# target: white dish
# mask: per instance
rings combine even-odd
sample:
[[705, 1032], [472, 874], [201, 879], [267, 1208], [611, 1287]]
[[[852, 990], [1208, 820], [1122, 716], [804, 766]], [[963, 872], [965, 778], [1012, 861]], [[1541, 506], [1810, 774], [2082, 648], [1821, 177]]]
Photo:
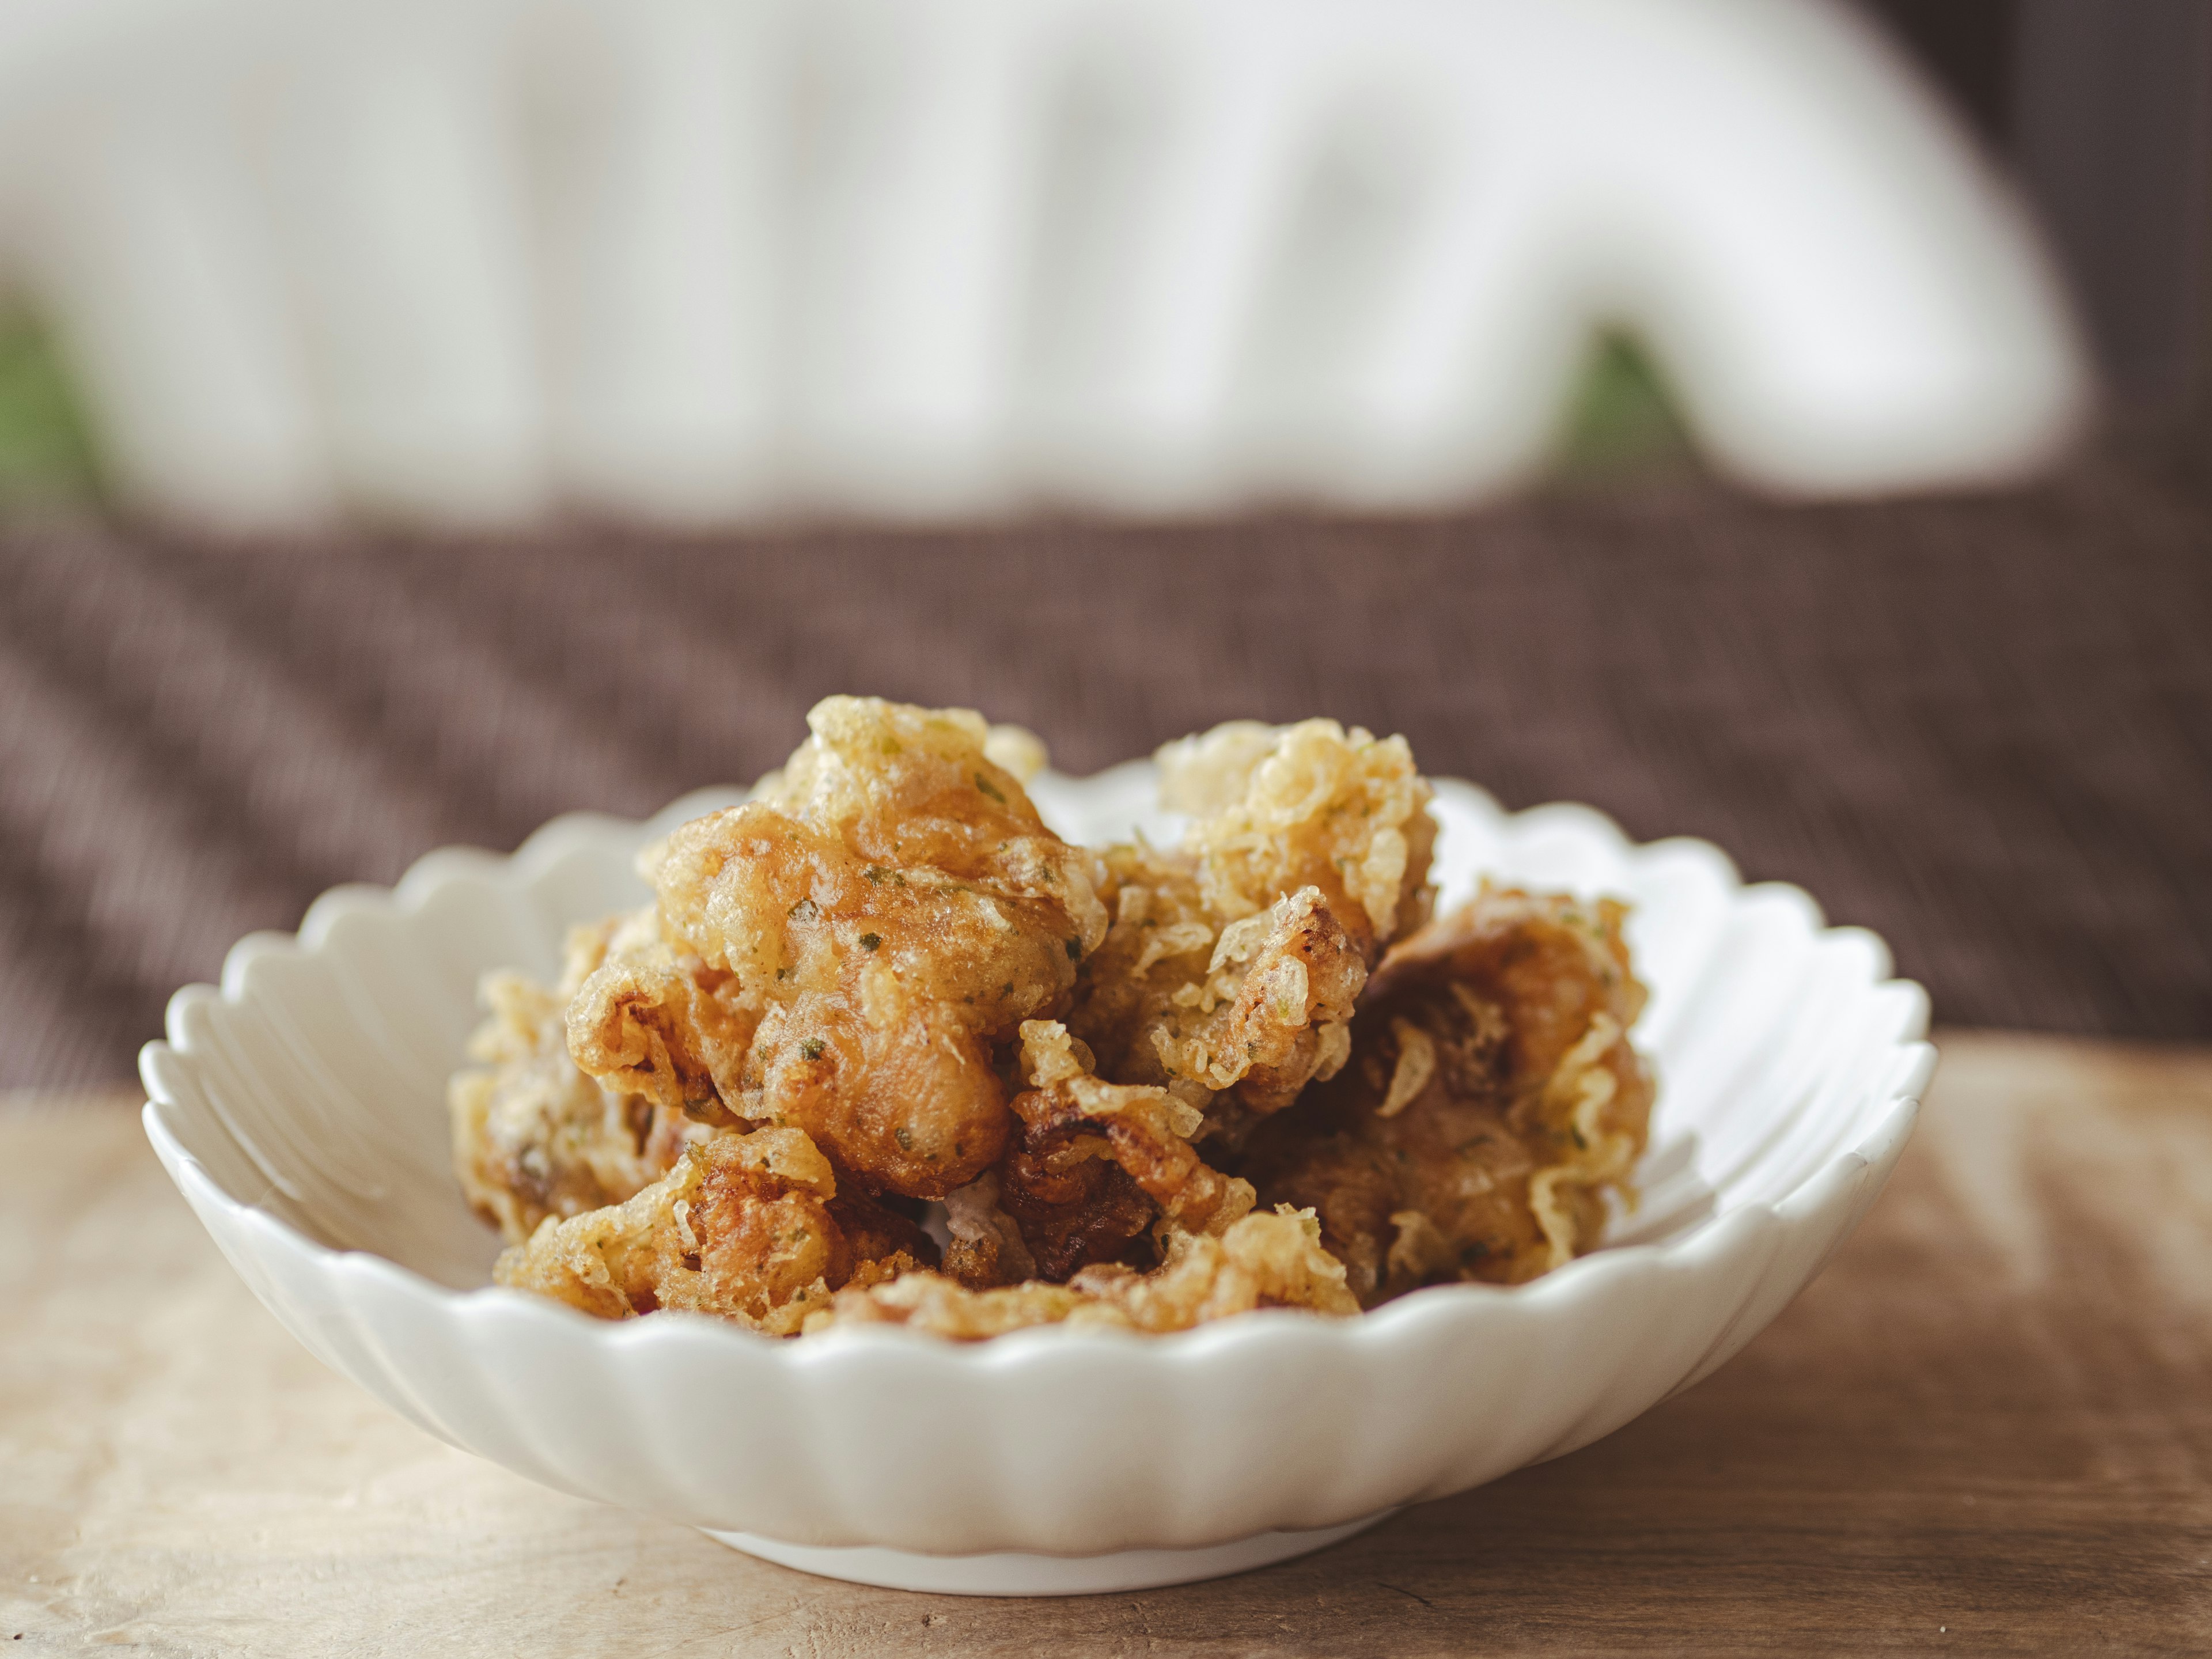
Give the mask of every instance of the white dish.
[[[1449, 1494], [1590, 1443], [1717, 1367], [1769, 1322], [1825, 1263], [1877, 1194], [1906, 1140], [1933, 1061], [1920, 988], [1889, 978], [1886, 947], [1864, 931], [1830, 928], [1797, 889], [1741, 885], [1725, 856], [1700, 842], [1632, 846], [1600, 814], [1568, 805], [1509, 815], [1468, 785], [1441, 784], [1438, 872], [1448, 902], [1483, 873], [1632, 900], [1632, 940], [1653, 995], [1637, 1032], [1661, 1078], [1640, 1209], [1614, 1224], [1603, 1249], [1526, 1286], [1431, 1288], [1348, 1322], [1266, 1311], [1165, 1338], [1048, 1328], [963, 1346], [884, 1326], [783, 1342], [681, 1315], [605, 1324], [488, 1283], [497, 1241], [468, 1211], [449, 1169], [444, 1085], [475, 1020], [477, 975], [500, 964], [550, 972], [564, 926], [645, 896], [629, 857], [639, 841], [738, 793], [687, 797], [648, 825], [588, 816], [556, 819], [510, 858], [449, 849], [422, 859], [394, 890], [337, 889], [313, 906], [297, 937], [257, 933], [233, 949], [221, 987], [183, 989], [143, 1058], [149, 1136], [175, 1182], [242, 1278], [309, 1349], [432, 1433], [554, 1487], [697, 1525], [738, 1547], [815, 1572], [900, 1587], [995, 1594], [1121, 1589], [1231, 1572], [1322, 1547], [1395, 1507]], [[1097, 840], [1154, 818], [1150, 767], [1134, 763], [1085, 781], [1042, 777], [1032, 793], [1063, 833]]]

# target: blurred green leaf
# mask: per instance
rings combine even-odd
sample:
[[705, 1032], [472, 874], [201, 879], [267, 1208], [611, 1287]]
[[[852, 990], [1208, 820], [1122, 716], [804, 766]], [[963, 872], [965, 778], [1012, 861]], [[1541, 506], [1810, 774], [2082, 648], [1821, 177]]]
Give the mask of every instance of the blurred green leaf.
[[52, 334], [27, 313], [13, 309], [0, 313], [0, 509], [95, 499], [100, 492], [100, 470], [79, 402], [61, 363]]
[[1569, 481], [1604, 480], [1637, 472], [1685, 467], [1692, 463], [1694, 452], [1688, 428], [1651, 356], [1630, 335], [1610, 331], [1600, 337], [1580, 387], [1572, 401], [1558, 457], [1559, 471]]

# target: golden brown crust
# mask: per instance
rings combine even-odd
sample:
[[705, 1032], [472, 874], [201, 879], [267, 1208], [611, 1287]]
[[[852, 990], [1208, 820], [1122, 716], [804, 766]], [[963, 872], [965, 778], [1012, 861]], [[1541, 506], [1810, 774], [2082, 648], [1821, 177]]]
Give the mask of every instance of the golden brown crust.
[[709, 1314], [774, 1334], [794, 1334], [810, 1310], [827, 1307], [832, 1292], [856, 1280], [869, 1284], [935, 1260], [935, 1249], [918, 1229], [860, 1198], [840, 1196], [829, 1162], [800, 1129], [769, 1127], [750, 1133], [723, 1133], [690, 1148], [673, 1170], [625, 1202], [567, 1219], [548, 1219], [523, 1243], [503, 1253], [494, 1273], [496, 1284], [545, 1295], [602, 1318], [622, 1319], [667, 1308]]
[[1206, 1165], [1187, 1139], [1200, 1121], [1198, 1113], [1158, 1086], [1112, 1085], [1096, 1077], [1090, 1053], [1058, 1023], [1036, 1021], [1022, 1027], [1023, 1068], [1033, 1085], [1012, 1103], [1019, 1127], [1000, 1171], [1000, 1198], [1043, 1278], [1061, 1281], [1088, 1265], [1137, 1257], [1148, 1263], [1153, 1253], [1137, 1243], [1158, 1223], [1185, 1231], [1218, 1233], [1252, 1207], [1251, 1188]]
[[723, 1086], [734, 1087], [759, 1018], [731, 994], [732, 978], [666, 939], [655, 907], [648, 906], [621, 920], [570, 1000], [565, 1018], [569, 1054], [585, 1073], [634, 1091], [659, 1106], [714, 1127], [731, 1127], [736, 1121], [720, 1102]]
[[1425, 916], [1434, 825], [1426, 808], [1432, 794], [1402, 736], [1377, 740], [1362, 728], [1346, 729], [1332, 720], [1311, 720], [1277, 729], [1236, 721], [1159, 750], [1163, 805], [1194, 814], [1182, 848], [1193, 857], [1207, 908], [1227, 921], [1254, 914], [1284, 895], [1313, 885], [1367, 956]]
[[[1164, 796], [1192, 820], [1178, 847], [1073, 848], [1046, 829], [1018, 780], [1042, 762], [1040, 744], [967, 714], [833, 697], [811, 713], [811, 738], [745, 805], [692, 821], [640, 856], [655, 902], [574, 934], [559, 988], [496, 975], [486, 982], [492, 1013], [452, 1090], [456, 1164], [471, 1199], [513, 1239], [497, 1278], [611, 1319], [669, 1308], [709, 1313], [774, 1334], [887, 1321], [965, 1340], [1049, 1322], [1164, 1332], [1269, 1305], [1343, 1315], [1428, 1282], [1531, 1278], [1590, 1246], [1643, 1146], [1652, 1086], [1626, 1034], [1641, 1006], [1614, 904], [1495, 890], [1431, 925], [1430, 794], [1403, 743], [1323, 722], [1225, 726], [1162, 751]], [[904, 1212], [944, 1200], [945, 1257]]]
[[997, 1161], [1007, 1135], [1006, 1097], [993, 1055], [1025, 1019], [1058, 1012], [1073, 991], [1078, 962], [1106, 933], [1091, 857], [1047, 830], [1015, 777], [988, 758], [984, 723], [968, 711], [927, 711], [858, 698], [829, 698], [809, 715], [814, 734], [753, 802], [682, 825], [653, 859], [662, 955], [609, 959], [571, 1012], [572, 1048], [585, 1070], [708, 1118], [803, 1127], [851, 1182], [868, 1190], [933, 1199], [970, 1182]]
[[1101, 1074], [1119, 1082], [1158, 1084], [1208, 1115], [1201, 1135], [1235, 1146], [1255, 1120], [1289, 1104], [1310, 1081], [1333, 1074], [1350, 1049], [1346, 1028], [1368, 970], [1401, 925], [1426, 915], [1433, 821], [1426, 810], [1431, 793], [1403, 743], [1319, 720], [1283, 728], [1236, 722], [1161, 750], [1164, 802], [1193, 815], [1182, 844], [1165, 851], [1140, 842], [1104, 849], [1101, 895], [1115, 915], [1101, 949], [1085, 961], [1068, 1026], [1097, 1054]]
[[483, 1064], [455, 1073], [448, 1088], [455, 1170], [473, 1208], [499, 1227], [509, 1243], [520, 1243], [549, 1216], [568, 1217], [624, 1200], [671, 1169], [687, 1142], [706, 1133], [679, 1112], [665, 1109], [647, 1096], [583, 1075], [567, 1051], [565, 1010], [630, 919], [617, 917], [570, 931], [562, 979], [550, 988], [510, 971], [487, 975], [479, 991], [489, 1013], [471, 1040], [471, 1056]]
[[1354, 1055], [1340, 1077], [1255, 1133], [1245, 1170], [1266, 1201], [1311, 1206], [1364, 1306], [1425, 1284], [1455, 1279], [1516, 1283], [1556, 1267], [1595, 1242], [1609, 1191], [1629, 1196], [1628, 1176], [1644, 1146], [1653, 1090], [1650, 1074], [1626, 1036], [1645, 995], [1630, 972], [1620, 904], [1486, 887], [1476, 900], [1396, 945], [1375, 975], [1355, 1029]]
[[1298, 1309], [1338, 1317], [1357, 1313], [1359, 1306], [1346, 1286], [1343, 1267], [1320, 1246], [1317, 1224], [1309, 1212], [1246, 1214], [1217, 1236], [1176, 1231], [1170, 1236], [1165, 1261], [1149, 1273], [1112, 1264], [1085, 1268], [1064, 1285], [1034, 1282], [977, 1292], [933, 1272], [908, 1272], [891, 1280], [840, 1292], [829, 1310], [809, 1315], [803, 1326], [809, 1334], [841, 1324], [894, 1322], [955, 1340], [981, 1340], [1037, 1324], [1062, 1323], [1167, 1333], [1266, 1307]]

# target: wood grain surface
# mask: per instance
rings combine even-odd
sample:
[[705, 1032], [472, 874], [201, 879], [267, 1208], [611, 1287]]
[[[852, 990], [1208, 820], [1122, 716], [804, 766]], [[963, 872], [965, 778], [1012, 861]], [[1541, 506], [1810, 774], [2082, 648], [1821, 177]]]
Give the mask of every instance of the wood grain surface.
[[61, 1110], [21, 1096], [0, 1108], [0, 1656], [132, 1649], [155, 1654], [1090, 1655], [1770, 1652], [2195, 1653], [2212, 1651], [2212, 1053], [1952, 1033], [1923, 1124], [1883, 1201], [1824, 1277], [1739, 1358], [1702, 1386], [1582, 1453], [1399, 1517], [1324, 1554], [1208, 1585], [1054, 1601], [966, 1600], [872, 1590], [814, 1579], [734, 1554], [693, 1532], [554, 1494], [430, 1440], [307, 1357], [233, 1277], [146, 1151], [131, 1102]]

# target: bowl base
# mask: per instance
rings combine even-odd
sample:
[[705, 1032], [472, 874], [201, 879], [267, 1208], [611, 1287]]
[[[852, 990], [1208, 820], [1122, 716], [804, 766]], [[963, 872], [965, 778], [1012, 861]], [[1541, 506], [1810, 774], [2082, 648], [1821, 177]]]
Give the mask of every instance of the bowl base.
[[1066, 1557], [1018, 1553], [942, 1556], [870, 1547], [818, 1547], [799, 1546], [744, 1533], [705, 1529], [707, 1535], [739, 1551], [813, 1575], [878, 1587], [952, 1595], [1011, 1596], [1071, 1595], [1155, 1588], [1218, 1577], [1286, 1560], [1322, 1549], [1377, 1523], [1396, 1512], [1394, 1508], [1334, 1527], [1310, 1530], [1267, 1532], [1214, 1546], [1180, 1549], [1139, 1549], [1092, 1556]]

